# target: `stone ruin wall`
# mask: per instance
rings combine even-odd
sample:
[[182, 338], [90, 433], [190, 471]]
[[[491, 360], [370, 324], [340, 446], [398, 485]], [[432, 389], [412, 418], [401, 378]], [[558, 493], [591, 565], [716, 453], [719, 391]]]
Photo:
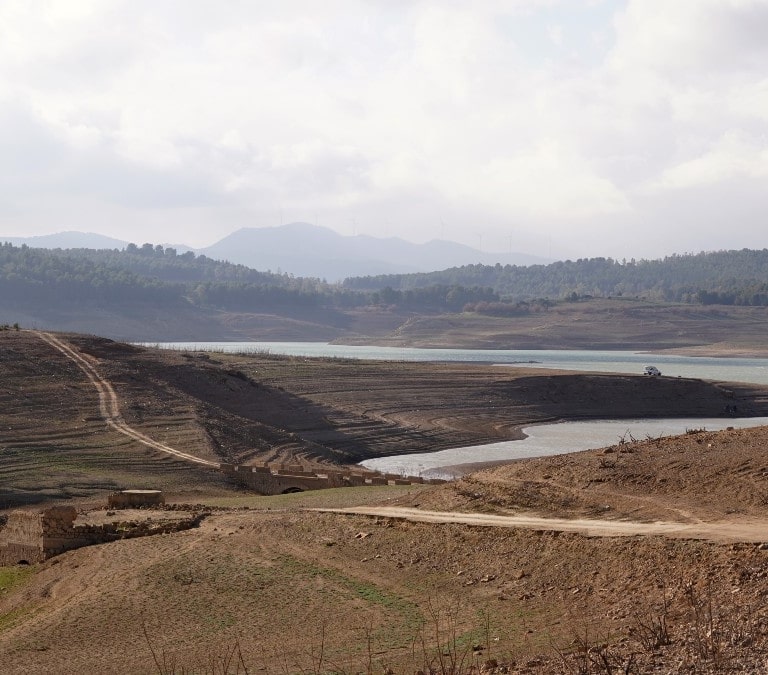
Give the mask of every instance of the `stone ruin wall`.
[[66, 551], [86, 546], [154, 534], [176, 532], [196, 527], [206, 514], [202, 514], [180, 521], [175, 520], [157, 525], [149, 522], [131, 523], [112, 522], [100, 525], [74, 525], [78, 513], [74, 507], [56, 506], [40, 512], [14, 511], [8, 515], [4, 527], [0, 528], [0, 566], [8, 566], [26, 563], [35, 564]]
[[0, 566], [17, 564], [22, 561], [33, 563], [43, 560], [42, 539], [42, 527], [40, 521], [39, 514], [20, 512], [14, 512], [8, 516], [5, 525], [0, 531]]
[[263, 495], [273, 495], [287, 492], [355, 486], [437, 484], [445, 483], [440, 479], [427, 480], [420, 477], [413, 477], [382, 473], [364, 470], [357, 471], [341, 470], [308, 470], [301, 465], [243, 465], [221, 464], [220, 469], [233, 480]]
[[76, 508], [57, 506], [38, 512], [17, 511], [9, 513], [5, 527], [0, 532], [0, 565], [15, 565], [23, 561], [31, 564], [40, 562], [53, 555], [91, 543], [98, 533], [87, 531], [91, 528], [75, 528], [73, 524], [77, 516]]
[[[178, 531], [196, 526], [200, 522], [197, 518], [187, 522], [177, 522], [159, 527], [149, 527], [146, 523], [127, 529], [120, 523], [75, 526], [77, 512], [74, 507], [56, 506], [40, 512], [14, 511], [0, 521], [0, 566], [24, 563], [33, 564], [72, 549], [127, 538], [157, 533]], [[243, 465], [220, 464], [220, 468], [228, 477], [260, 494], [272, 495], [290, 492], [356, 486], [439, 484], [446, 482], [440, 479], [427, 479], [361, 470], [308, 470], [301, 465]], [[129, 508], [133, 506], [148, 506], [150, 502], [160, 504], [165, 502], [158, 491], [125, 491], [110, 496], [110, 508]]]

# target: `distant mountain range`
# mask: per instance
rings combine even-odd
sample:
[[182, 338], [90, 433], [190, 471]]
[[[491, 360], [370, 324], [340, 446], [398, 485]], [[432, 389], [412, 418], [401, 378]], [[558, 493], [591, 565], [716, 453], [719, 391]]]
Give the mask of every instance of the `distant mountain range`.
[[[207, 248], [195, 249], [182, 245], [173, 245], [181, 253], [188, 250], [216, 259], [242, 264], [257, 270], [288, 273], [301, 277], [314, 277], [333, 282], [349, 277], [373, 275], [427, 272], [470, 264], [496, 265], [496, 263], [518, 265], [545, 264], [552, 261], [520, 253], [487, 253], [451, 241], [435, 240], [422, 244], [416, 244], [397, 238], [377, 238], [365, 235], [346, 236], [324, 227], [298, 222], [277, 227], [259, 228], [241, 228]], [[6, 241], [18, 246], [23, 244], [37, 248], [64, 248], [121, 249], [130, 243], [93, 233], [64, 232], [56, 234], [32, 237], [0, 237], [0, 242]], [[131, 242], [140, 245], [145, 242]]]

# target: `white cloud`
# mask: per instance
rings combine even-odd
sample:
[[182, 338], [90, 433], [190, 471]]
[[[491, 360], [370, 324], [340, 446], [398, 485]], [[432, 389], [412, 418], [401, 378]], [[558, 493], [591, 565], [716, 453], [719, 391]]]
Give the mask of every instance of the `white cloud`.
[[[43, 195], [48, 204], [73, 192], [83, 228], [119, 236], [125, 222], [153, 237], [165, 227], [164, 239], [204, 245], [243, 225], [275, 225], [283, 211], [286, 220], [314, 219], [345, 232], [353, 220], [360, 231], [404, 236], [423, 240], [442, 235], [441, 219], [459, 231], [482, 221], [487, 245], [496, 235], [505, 250], [509, 222], [516, 222], [522, 240], [540, 248], [542, 239], [569, 240], [573, 256], [620, 255], [621, 231], [642, 221], [650, 249], [626, 255], [652, 255], [651, 247], [668, 240], [668, 218], [682, 192], [713, 189], [724, 199], [742, 177], [750, 186], [737, 196], [759, 214], [768, 204], [752, 181], [765, 176], [768, 92], [768, 0], [489, 0], [473, 3], [431, 0], [286, 0], [280, 3], [214, 3], [209, 0], [5, 0], [0, 6], [0, 132], [6, 161], [0, 163], [0, 193], [7, 195], [0, 216], [0, 233], [19, 234], [20, 225], [35, 233], [61, 229], [56, 209], [25, 195]], [[736, 246], [741, 232], [752, 237], [750, 222], [730, 228]], [[570, 236], [575, 220], [586, 236]]]
[[617, 15], [616, 24], [618, 39], [611, 61], [614, 66], [623, 70], [648, 68], [661, 72], [664, 77], [678, 81], [705, 80], [723, 72], [738, 73], [753, 71], [763, 72], [768, 54], [768, 42], [764, 39], [768, 28], [768, 2], [760, 0], [629, 0], [626, 10]]
[[549, 38], [555, 46], [559, 47], [563, 47], [564, 37], [564, 31], [562, 26], [558, 25], [550, 25], [547, 30], [547, 33]]
[[699, 187], [704, 188], [716, 183], [739, 179], [768, 178], [768, 145], [765, 139], [751, 139], [738, 132], [728, 132], [705, 153], [697, 157], [666, 168], [657, 179], [648, 186], [649, 191], [658, 191], [668, 189], [686, 189]]

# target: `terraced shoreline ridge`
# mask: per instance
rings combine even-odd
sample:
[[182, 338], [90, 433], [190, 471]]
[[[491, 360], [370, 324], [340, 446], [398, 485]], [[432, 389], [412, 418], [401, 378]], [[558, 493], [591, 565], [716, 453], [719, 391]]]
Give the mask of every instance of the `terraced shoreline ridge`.
[[[78, 365], [98, 392], [100, 413], [106, 423], [116, 431], [150, 448], [186, 460], [222, 470], [226, 475], [245, 487], [249, 487], [261, 494], [270, 494], [353, 485], [386, 485], [391, 481], [403, 485], [425, 482], [417, 477], [386, 475], [373, 471], [362, 471], [355, 473], [340, 471], [326, 471], [320, 474], [301, 465], [283, 465], [272, 467], [266, 465], [244, 466], [217, 463], [199, 458], [156, 441], [126, 424], [121, 414], [118, 398], [111, 384], [101, 376], [93, 363], [59, 338], [49, 333], [33, 331], [42, 339]], [[426, 481], [431, 484], [442, 484], [445, 480], [434, 479]]]
[[215, 466], [301, 465], [303, 471], [343, 470], [371, 457], [430, 451], [517, 438], [523, 425], [557, 420], [612, 417], [719, 416], [727, 405], [737, 404], [744, 415], [768, 415], [768, 396], [764, 387], [673, 378], [650, 380], [641, 376], [583, 374], [450, 363], [414, 363], [295, 358], [263, 354], [221, 354], [144, 348], [78, 334], [54, 335], [47, 342], [31, 331], [0, 332], [0, 458], [0, 507], [39, 503], [74, 497], [102, 496], [121, 488], [159, 488], [170, 494], [230, 494], [239, 488]]

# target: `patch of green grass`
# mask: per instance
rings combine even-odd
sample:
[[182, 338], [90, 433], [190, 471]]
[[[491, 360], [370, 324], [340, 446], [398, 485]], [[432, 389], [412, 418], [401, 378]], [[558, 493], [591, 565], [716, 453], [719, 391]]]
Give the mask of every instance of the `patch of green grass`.
[[383, 486], [349, 487], [316, 490], [280, 495], [265, 496], [255, 495], [221, 496], [202, 497], [198, 502], [208, 506], [235, 507], [247, 507], [257, 509], [339, 508], [348, 506], [382, 502], [427, 489], [427, 486]]
[[[0, 593], [4, 594], [26, 582], [34, 574], [34, 568], [27, 566], [16, 566], [12, 567], [0, 567]], [[0, 614], [0, 632], [14, 624], [18, 618], [26, 612], [26, 608], [18, 608], [4, 614]]]
[[294, 576], [321, 577], [341, 589], [351, 592], [354, 596], [367, 602], [387, 609], [390, 617], [395, 613], [402, 617], [399, 625], [382, 629], [372, 636], [377, 642], [384, 643], [388, 646], [405, 644], [421, 629], [425, 620], [418, 606], [414, 602], [367, 582], [346, 576], [337, 570], [318, 566], [287, 555], [280, 558], [281, 566]]
[[32, 575], [34, 570], [28, 566], [15, 566], [11, 567], [0, 567], [0, 591], [6, 592], [10, 590], [14, 587], [22, 583]]

